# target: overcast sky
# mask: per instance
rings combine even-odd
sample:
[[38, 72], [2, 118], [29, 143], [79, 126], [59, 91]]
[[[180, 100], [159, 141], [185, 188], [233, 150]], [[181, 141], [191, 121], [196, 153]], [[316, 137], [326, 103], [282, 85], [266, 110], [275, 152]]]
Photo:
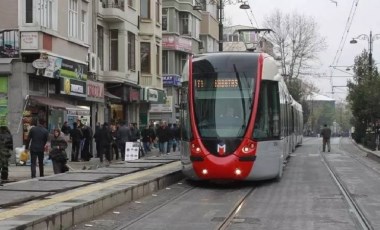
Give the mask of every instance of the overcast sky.
[[[320, 74], [326, 74], [326, 76], [347, 76], [350, 75], [335, 69], [329, 67], [333, 62], [339, 47], [350, 13], [353, 3], [358, 3], [346, 41], [343, 46], [342, 53], [337, 66], [346, 66], [353, 65], [355, 56], [359, 55], [363, 49], [368, 49], [368, 42], [365, 40], [361, 40], [355, 45], [348, 43], [352, 38], [364, 34], [368, 35], [372, 29], [373, 35], [380, 34], [380, 0], [336, 0], [337, 4], [334, 3], [335, 0], [248, 0], [251, 9], [246, 11], [239, 9], [239, 4], [233, 5], [225, 5], [225, 18], [233, 25], [245, 25], [258, 27], [262, 28], [263, 21], [265, 17], [273, 12], [277, 8], [284, 12], [290, 12], [297, 11], [298, 13], [313, 17], [318, 24], [320, 35], [326, 38], [327, 48], [320, 56], [320, 62], [316, 71]], [[344, 100], [347, 94], [347, 89], [343, 87], [334, 87], [335, 94], [332, 94], [332, 86], [345, 86], [348, 78], [340, 77], [334, 77], [331, 84], [330, 77], [319, 78], [313, 77], [313, 81], [319, 88], [321, 94], [328, 96], [337, 100]], [[380, 64], [380, 35], [378, 40], [373, 40], [373, 59]], [[336, 68], [345, 71], [345, 68]]]

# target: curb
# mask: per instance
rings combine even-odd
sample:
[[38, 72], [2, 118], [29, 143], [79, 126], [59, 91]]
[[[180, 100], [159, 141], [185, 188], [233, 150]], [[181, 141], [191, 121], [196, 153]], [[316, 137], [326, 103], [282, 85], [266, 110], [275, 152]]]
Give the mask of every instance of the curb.
[[363, 151], [367, 154], [365, 156], [379, 163], [380, 163], [380, 154], [376, 153], [375, 153], [372, 151], [367, 149], [361, 145], [357, 143], [356, 142], [355, 140], [351, 138], [352, 143], [358, 148], [362, 151]]

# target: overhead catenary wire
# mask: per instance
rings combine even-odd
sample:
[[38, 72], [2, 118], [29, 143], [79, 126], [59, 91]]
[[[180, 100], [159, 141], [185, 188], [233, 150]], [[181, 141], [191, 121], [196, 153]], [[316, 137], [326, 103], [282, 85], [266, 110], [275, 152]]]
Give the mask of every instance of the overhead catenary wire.
[[[359, 1], [360, 0], [353, 0], [349, 14], [347, 18], [345, 27], [341, 38], [340, 43], [336, 52], [333, 60], [331, 66], [337, 66], [339, 62], [341, 56], [345, 45], [347, 40], [348, 34], [350, 30], [351, 26], [355, 16]], [[332, 92], [334, 92], [333, 81], [333, 75], [335, 68], [332, 68], [330, 74], [330, 83], [332, 87]]]

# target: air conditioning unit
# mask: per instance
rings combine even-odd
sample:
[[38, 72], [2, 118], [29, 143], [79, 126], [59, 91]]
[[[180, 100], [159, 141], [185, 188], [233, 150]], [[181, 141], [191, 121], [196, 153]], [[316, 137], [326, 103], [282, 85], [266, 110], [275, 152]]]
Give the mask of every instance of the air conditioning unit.
[[96, 73], [97, 69], [97, 57], [95, 53], [89, 53], [89, 59], [88, 57], [89, 61], [88, 59], [89, 65], [89, 70], [87, 70], [91, 73]]

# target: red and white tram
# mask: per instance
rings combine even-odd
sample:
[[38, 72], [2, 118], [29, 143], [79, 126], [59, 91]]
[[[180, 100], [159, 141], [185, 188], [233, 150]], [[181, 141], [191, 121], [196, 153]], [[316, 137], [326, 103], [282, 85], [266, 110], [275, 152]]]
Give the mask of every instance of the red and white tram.
[[261, 180], [282, 177], [284, 162], [295, 147], [302, 142], [302, 110], [302, 106], [293, 100], [279, 72], [276, 61], [270, 56], [264, 53], [236, 52], [205, 53], [190, 58], [183, 71], [183, 82], [181, 124], [182, 135], [181, 154], [182, 168], [185, 175], [194, 180]]

